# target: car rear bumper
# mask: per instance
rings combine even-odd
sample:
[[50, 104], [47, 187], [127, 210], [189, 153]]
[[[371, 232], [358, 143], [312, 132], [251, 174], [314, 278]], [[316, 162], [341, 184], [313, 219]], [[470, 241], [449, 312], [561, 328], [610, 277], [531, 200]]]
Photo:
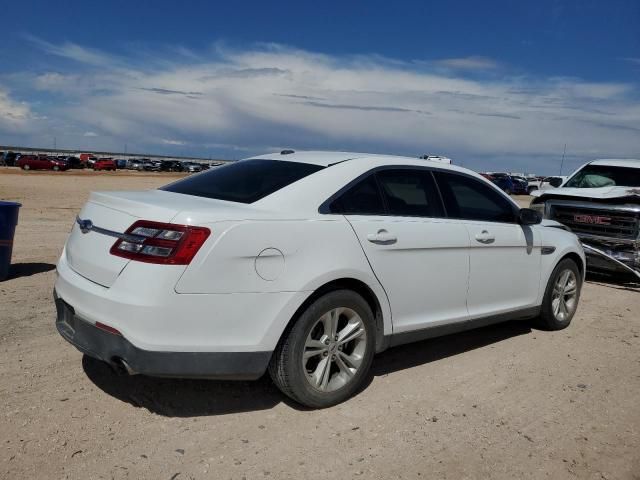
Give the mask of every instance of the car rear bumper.
[[189, 352], [151, 351], [138, 348], [121, 335], [103, 330], [76, 315], [74, 308], [59, 297], [54, 290], [54, 298], [57, 312], [56, 327], [61, 336], [83, 353], [132, 374], [166, 377], [249, 380], [260, 378], [266, 371], [272, 352], [268, 351], [240, 352]]
[[130, 262], [120, 273], [110, 288], [103, 287], [82, 276], [69, 266], [65, 249], [58, 263], [55, 290], [58, 297], [71, 306], [77, 317], [93, 326], [98, 322], [118, 330], [127, 341], [140, 350], [158, 352], [269, 352], [274, 350], [285, 327], [303, 301], [308, 297], [309, 292], [240, 293], [220, 294], [178, 294], [174, 287], [184, 269], [179, 266], [156, 265], [140, 262]]

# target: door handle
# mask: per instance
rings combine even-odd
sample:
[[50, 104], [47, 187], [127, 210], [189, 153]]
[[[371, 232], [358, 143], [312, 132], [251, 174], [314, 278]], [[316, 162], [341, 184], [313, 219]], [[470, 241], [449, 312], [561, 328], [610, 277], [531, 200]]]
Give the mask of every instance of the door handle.
[[385, 229], [380, 229], [377, 233], [373, 234], [373, 233], [367, 235], [367, 240], [372, 243], [382, 245], [386, 245], [393, 244], [397, 242], [397, 238], [395, 235], [391, 234]]
[[482, 232], [475, 235], [475, 239], [480, 243], [486, 244], [490, 244], [494, 242], [495, 240], [495, 236], [491, 234], [486, 230], [483, 230]]

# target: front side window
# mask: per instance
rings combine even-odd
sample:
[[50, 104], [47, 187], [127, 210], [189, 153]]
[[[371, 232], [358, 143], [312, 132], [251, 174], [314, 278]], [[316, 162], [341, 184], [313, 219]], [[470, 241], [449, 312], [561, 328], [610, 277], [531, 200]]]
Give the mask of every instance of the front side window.
[[195, 196], [249, 204], [257, 201], [289, 185], [324, 168], [318, 165], [295, 162], [275, 160], [243, 160], [210, 170], [178, 181], [161, 188], [161, 190]]
[[377, 175], [390, 215], [401, 216], [439, 217], [443, 215], [442, 206], [430, 171], [417, 169], [390, 169], [379, 171]]
[[435, 176], [442, 194], [448, 217], [453, 218], [498, 222], [515, 222], [516, 218], [514, 206], [502, 195], [480, 181], [470, 177], [453, 173], [443, 172], [436, 172]]
[[329, 212], [350, 215], [382, 215], [424, 217], [443, 217], [443, 209], [431, 172], [424, 169], [396, 168], [390, 168], [372, 172], [351, 186], [329, 205]]

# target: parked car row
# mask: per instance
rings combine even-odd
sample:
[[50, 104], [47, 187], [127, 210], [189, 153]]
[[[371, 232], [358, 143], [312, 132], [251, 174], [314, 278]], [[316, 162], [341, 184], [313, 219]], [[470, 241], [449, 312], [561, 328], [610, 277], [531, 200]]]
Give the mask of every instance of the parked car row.
[[184, 172], [195, 173], [209, 169], [209, 165], [192, 162], [185, 162], [170, 160], [152, 160], [143, 158], [129, 160], [124, 168], [139, 171], [151, 171], [174, 172]]
[[11, 166], [16, 166], [25, 170], [44, 170], [63, 171], [71, 169], [78, 169], [89, 168], [97, 171], [99, 170], [114, 171], [118, 169], [126, 169], [140, 171], [175, 172], [184, 172], [195, 173], [209, 169], [209, 165], [192, 162], [185, 162], [170, 160], [152, 160], [147, 158], [126, 160], [107, 157], [97, 157], [91, 154], [81, 154], [77, 156], [57, 156], [38, 154], [22, 154], [14, 152], [0, 152], [0, 165]]
[[110, 158], [98, 158], [92, 161], [90, 165], [83, 163], [79, 158], [71, 156], [67, 157], [56, 157], [44, 155], [20, 155], [15, 165], [24, 170], [44, 170], [63, 171], [71, 169], [76, 169], [91, 168], [94, 170], [104, 170], [115, 171], [117, 167], [115, 161]]

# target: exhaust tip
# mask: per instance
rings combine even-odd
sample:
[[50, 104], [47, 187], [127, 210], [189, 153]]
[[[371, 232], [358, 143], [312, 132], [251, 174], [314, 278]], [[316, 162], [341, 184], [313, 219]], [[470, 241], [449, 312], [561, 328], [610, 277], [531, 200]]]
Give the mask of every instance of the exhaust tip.
[[115, 373], [121, 376], [126, 376], [135, 375], [136, 373], [129, 365], [125, 360], [119, 357], [113, 357], [110, 364], [113, 369]]

